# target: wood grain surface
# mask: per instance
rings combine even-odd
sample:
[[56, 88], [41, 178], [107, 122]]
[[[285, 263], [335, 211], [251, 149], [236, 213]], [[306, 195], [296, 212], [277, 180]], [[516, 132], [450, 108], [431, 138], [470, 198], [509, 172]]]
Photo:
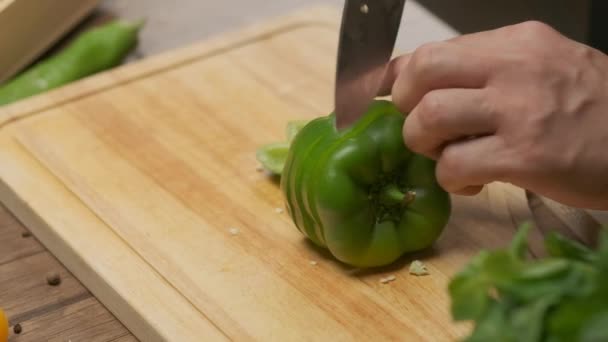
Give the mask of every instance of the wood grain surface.
[[[301, 339], [366, 340], [373, 339], [450, 341], [462, 335], [466, 327], [451, 323], [446, 287], [449, 277], [480, 249], [503, 246], [512, 236], [518, 223], [531, 217], [523, 190], [496, 183], [474, 198], [454, 197], [454, 213], [444, 235], [432, 250], [414, 256], [428, 263], [432, 276], [416, 278], [405, 271], [412, 254], [390, 267], [363, 272], [345, 266], [307, 244], [287, 216], [274, 211], [283, 204], [276, 182], [256, 170], [255, 149], [263, 143], [283, 139], [286, 121], [326, 115], [330, 111], [338, 16], [334, 9], [321, 8], [308, 10], [223, 37], [126, 66], [48, 93], [0, 112], [4, 125], [0, 141], [2, 199], [66, 266], [141, 340], [250, 340]], [[380, 279], [393, 274], [396, 280], [386, 285]]]
[[[0, 240], [2, 244], [0, 251], [0, 305], [9, 317], [10, 330], [9, 341], [118, 341], [137, 341], [126, 328], [49, 252], [45, 249], [39, 241], [3, 207], [0, 207]], [[57, 274], [62, 281], [58, 286], [50, 286], [47, 282], [48, 274]], [[16, 324], [21, 325], [21, 331], [18, 335], [12, 331]]]
[[[252, 148], [266, 139], [280, 138], [287, 117], [310, 117], [327, 114], [333, 42], [324, 29], [293, 36], [263, 33], [290, 22], [286, 21], [232, 34], [88, 80], [1, 111], [0, 159], [8, 161], [0, 191], [5, 202], [35, 233], [142, 340], [185, 340], [201, 334], [214, 340], [276, 337], [278, 333], [291, 331], [282, 319], [314, 319], [304, 325], [294, 324], [312, 337], [324, 337], [321, 327], [333, 329], [332, 337], [349, 339], [352, 332], [362, 328], [374, 337], [414, 340], [451, 340], [466, 329], [449, 324], [442, 287], [450, 273], [478, 248], [502, 245], [512, 233], [516, 223], [532, 217], [523, 190], [496, 184], [474, 199], [456, 199], [456, 213], [449, 231], [433, 251], [414, 256], [429, 262], [434, 277], [422, 279], [408, 277], [403, 268], [411, 258], [407, 258], [393, 267], [363, 274], [334, 263], [327, 255], [311, 248], [295, 233], [284, 228], [290, 222], [273, 210], [281, 205], [275, 184], [253, 170]], [[12, 274], [9, 284], [0, 282], [0, 306], [7, 307], [13, 324], [21, 323], [23, 331], [16, 340], [130, 341], [136, 339], [33, 238], [24, 238], [1, 225], [0, 239], [15, 248], [0, 250], [0, 274]], [[147, 44], [137, 50], [132, 60], [202, 38], [180, 34], [177, 40], [153, 38], [149, 30]], [[44, 278], [49, 269], [55, 269], [64, 280], [59, 287], [49, 287]], [[106, 7], [125, 13], [138, 7], [108, 0]], [[234, 139], [232, 131], [249, 149], [230, 143], [214, 147], [223, 138]], [[535, 231], [532, 253], [539, 254], [541, 233]], [[397, 274], [396, 282], [387, 285], [378, 282], [386, 274]], [[251, 113], [259, 121], [238, 122], [242, 113]], [[298, 314], [284, 308], [303, 305], [310, 308]], [[263, 312], [272, 312], [272, 325], [264, 326]], [[241, 210], [234, 223], [221, 217]], [[442, 25], [436, 35], [448, 36], [454, 33]], [[172, 247], [158, 246], [158, 239], [173, 240]], [[203, 263], [194, 257], [197, 252], [212, 258]], [[239, 227], [241, 235], [231, 236], [228, 227]], [[357, 286], [341, 295], [341, 286], [351, 287], [353, 279]], [[427, 31], [417, 39], [432, 40], [433, 34]], [[293, 52], [299, 60], [285, 61], [285, 55]], [[244, 94], [234, 104], [228, 94]], [[308, 279], [322, 277], [318, 284], [304, 284]], [[176, 308], [165, 313], [155, 312], [173, 304]], [[204, 249], [229, 245], [229, 251]], [[296, 251], [281, 249], [286, 240]], [[322, 282], [337, 274], [345, 279]], [[533, 209], [542, 208], [542, 202], [533, 200]], [[244, 182], [225, 180], [225, 173]], [[243, 195], [236, 201], [224, 193]], [[146, 284], [139, 294], [134, 284]], [[411, 335], [393, 334], [403, 328]], [[295, 265], [305, 271], [284, 270]], [[9, 214], [1, 222], [15, 222]], [[369, 315], [377, 317], [361, 326]], [[407, 47], [420, 41], [401, 42]], [[126, 188], [134, 197], [123, 196]], [[270, 271], [255, 272], [255, 266]], [[545, 217], [540, 209], [534, 217]], [[308, 260], [319, 260], [316, 268]], [[486, 229], [498, 232], [489, 237]]]

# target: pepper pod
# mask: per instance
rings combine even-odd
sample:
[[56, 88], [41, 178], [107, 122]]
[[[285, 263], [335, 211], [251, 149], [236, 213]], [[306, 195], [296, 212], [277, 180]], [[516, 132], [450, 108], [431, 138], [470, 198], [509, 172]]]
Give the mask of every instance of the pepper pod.
[[333, 256], [342, 262], [357, 267], [374, 267], [390, 264], [406, 253], [422, 250], [430, 246], [438, 239], [449, 219], [451, 211], [450, 195], [437, 182], [435, 175], [435, 161], [410, 151], [404, 144], [402, 130], [405, 117], [390, 101], [376, 100], [359, 120], [346, 130], [336, 130], [335, 113], [312, 120], [304, 126], [292, 140], [281, 176], [281, 190], [289, 213], [297, 228], [315, 244], [330, 251]]

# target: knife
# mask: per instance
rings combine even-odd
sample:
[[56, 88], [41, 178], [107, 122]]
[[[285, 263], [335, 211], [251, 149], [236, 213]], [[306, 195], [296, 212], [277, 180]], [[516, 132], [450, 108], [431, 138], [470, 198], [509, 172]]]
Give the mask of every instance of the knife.
[[336, 126], [340, 130], [349, 126], [360, 118], [377, 95], [386, 70], [387, 65], [391, 58], [400, 24], [404, 6], [406, 0], [345, 0], [340, 32], [336, 72], [334, 101], [336, 118]]

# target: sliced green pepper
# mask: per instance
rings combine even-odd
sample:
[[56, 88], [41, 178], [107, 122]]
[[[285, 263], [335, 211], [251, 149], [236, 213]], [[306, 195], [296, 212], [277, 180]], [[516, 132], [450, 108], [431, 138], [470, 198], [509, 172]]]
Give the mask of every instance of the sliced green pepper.
[[390, 101], [376, 100], [363, 117], [348, 129], [341, 131], [336, 130], [335, 113], [309, 121], [292, 140], [281, 176], [281, 187], [286, 203], [286, 207], [297, 228], [316, 245], [327, 249], [340, 261], [358, 267], [372, 267], [390, 264], [406, 253], [424, 249], [433, 244], [440, 235], [449, 218], [451, 210], [450, 196], [438, 185], [435, 176], [435, 161], [409, 151], [403, 142], [402, 129], [405, 118]]

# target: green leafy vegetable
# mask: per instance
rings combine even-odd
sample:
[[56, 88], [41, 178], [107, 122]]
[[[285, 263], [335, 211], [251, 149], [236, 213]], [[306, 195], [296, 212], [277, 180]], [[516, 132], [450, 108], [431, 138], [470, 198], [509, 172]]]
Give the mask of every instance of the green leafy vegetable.
[[450, 282], [448, 288], [451, 299], [452, 318], [457, 321], [473, 321], [474, 327], [471, 333], [465, 340], [469, 342], [486, 341], [513, 341], [521, 342], [544, 341], [554, 342], [571, 341], [608, 341], [608, 235], [604, 230], [599, 248], [595, 250], [555, 233], [548, 236], [545, 241], [548, 257], [533, 260], [526, 258], [527, 234], [532, 225], [525, 223], [518, 232], [508, 247], [493, 251], [483, 250], [468, 263]]

